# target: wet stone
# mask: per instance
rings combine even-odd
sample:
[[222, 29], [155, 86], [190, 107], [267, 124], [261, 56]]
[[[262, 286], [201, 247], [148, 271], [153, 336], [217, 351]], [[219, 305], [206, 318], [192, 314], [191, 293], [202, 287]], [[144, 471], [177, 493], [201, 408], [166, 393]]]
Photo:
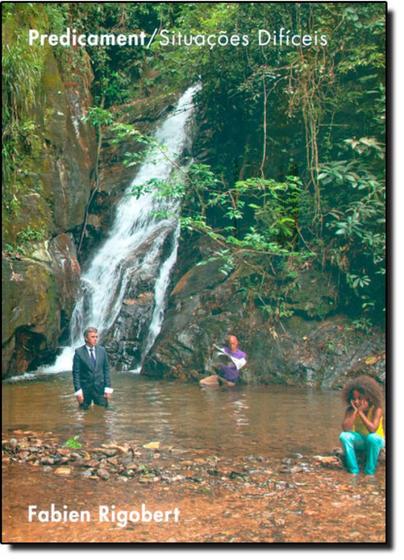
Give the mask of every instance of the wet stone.
[[126, 469], [130, 470], [134, 470], [137, 471], [138, 469], [138, 465], [134, 463], [129, 463], [131, 464], [125, 465]]
[[88, 461], [83, 461], [83, 466], [92, 468], [96, 468], [99, 467], [99, 461], [95, 460], [86, 460]]
[[97, 470], [97, 474], [101, 479], [106, 480], [107, 480], [111, 477], [110, 476], [109, 472], [105, 469], [99, 469]]
[[184, 480], [185, 477], [181, 475], [176, 475], [171, 478], [171, 482], [175, 482], [179, 481]]
[[60, 455], [65, 456], [70, 455], [70, 450], [66, 448], [60, 447], [59, 446], [56, 450], [56, 452]]
[[72, 470], [71, 468], [67, 467], [57, 467], [54, 472], [58, 475], [61, 476], [68, 476], [71, 474]]
[[102, 452], [104, 455], [110, 458], [116, 456], [118, 452], [117, 449], [104, 449]]
[[26, 458], [30, 455], [29, 451], [21, 451], [23, 452], [19, 452], [18, 456], [19, 460], [24, 461], [28, 459]]
[[91, 469], [89, 469], [87, 470], [83, 472], [82, 471], [82, 475], [84, 478], [88, 478], [91, 477], [93, 473]]
[[126, 454], [122, 456], [121, 460], [122, 464], [127, 465], [133, 462], [133, 454], [131, 453], [126, 453]]
[[73, 453], [68, 452], [71, 461], [80, 460], [82, 459], [82, 457], [79, 453], [75, 452], [71, 452]]
[[30, 437], [28, 439], [31, 445], [38, 446], [36, 447], [41, 447], [43, 444], [43, 440], [41, 439]]
[[295, 453], [291, 453], [291, 457], [295, 459], [303, 459], [304, 456], [300, 453], [296, 452]]
[[140, 476], [138, 480], [140, 481], [138, 482], [144, 483], [148, 483], [152, 482], [152, 478], [150, 477], [144, 476]]
[[245, 480], [249, 477], [244, 473], [243, 473], [235, 471], [231, 471], [229, 475], [229, 478], [232, 480], [236, 480], [238, 479]]

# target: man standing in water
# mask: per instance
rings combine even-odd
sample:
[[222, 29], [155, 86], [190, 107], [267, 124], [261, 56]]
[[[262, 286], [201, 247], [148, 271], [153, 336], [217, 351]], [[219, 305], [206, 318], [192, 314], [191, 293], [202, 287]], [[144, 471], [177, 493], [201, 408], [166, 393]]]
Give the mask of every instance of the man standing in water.
[[82, 409], [88, 409], [92, 402], [97, 405], [107, 407], [113, 391], [111, 387], [108, 358], [105, 349], [101, 346], [97, 346], [98, 336], [98, 330], [94, 327], [88, 327], [84, 332], [85, 345], [75, 350], [73, 361], [73, 380], [75, 395]]
[[219, 351], [219, 355], [226, 356], [229, 360], [229, 364], [219, 366], [219, 374], [207, 377], [200, 380], [200, 385], [217, 385], [221, 382], [229, 386], [234, 386], [240, 375], [241, 368], [245, 366], [247, 362], [247, 354], [239, 349], [239, 343], [237, 337], [233, 335], [228, 335], [228, 345], [222, 348], [215, 346]]

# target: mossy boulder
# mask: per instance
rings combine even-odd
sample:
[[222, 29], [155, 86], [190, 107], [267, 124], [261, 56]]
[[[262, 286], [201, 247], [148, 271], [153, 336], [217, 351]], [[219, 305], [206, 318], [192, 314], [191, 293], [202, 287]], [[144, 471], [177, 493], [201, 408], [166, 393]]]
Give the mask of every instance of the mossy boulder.
[[3, 315], [5, 319], [2, 326], [3, 338], [3, 374], [13, 374], [27, 371], [35, 356], [47, 349], [48, 345], [56, 345], [60, 319], [57, 308], [55, 278], [49, 266], [44, 263], [31, 261], [25, 259], [17, 260], [3, 259]]
[[[73, 239], [67, 232], [79, 231], [83, 222], [86, 205], [94, 185], [94, 169], [96, 158], [96, 140], [94, 128], [82, 120], [93, 103], [90, 90], [93, 75], [88, 55], [82, 49], [66, 50], [44, 46], [37, 49], [22, 49], [21, 54], [27, 67], [29, 61], [34, 61], [37, 74], [28, 77], [32, 94], [20, 111], [18, 126], [14, 127], [19, 136], [14, 138], [14, 155], [5, 186], [6, 198], [10, 203], [3, 206], [3, 376], [26, 371], [55, 353], [60, 340], [65, 334], [79, 284], [79, 266]], [[19, 50], [19, 37], [25, 35], [29, 26], [40, 29], [47, 21], [46, 11], [40, 4], [35, 9], [27, 8], [16, 9], [15, 17], [4, 19], [4, 29], [7, 46]]]
[[73, 305], [78, 293], [80, 272], [73, 242], [69, 236], [62, 234], [50, 242], [37, 243], [31, 257], [3, 258], [2, 267], [2, 304], [3, 308], [2, 339], [3, 355], [2, 370], [4, 376], [25, 372], [35, 368], [40, 362], [53, 358], [63, 329], [65, 318], [71, 314]]

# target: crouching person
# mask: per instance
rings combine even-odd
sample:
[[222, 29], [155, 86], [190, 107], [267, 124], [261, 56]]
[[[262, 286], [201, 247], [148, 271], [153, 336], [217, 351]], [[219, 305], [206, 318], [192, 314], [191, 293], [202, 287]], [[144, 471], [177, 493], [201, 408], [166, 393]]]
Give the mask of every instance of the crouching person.
[[360, 473], [357, 457], [357, 451], [363, 451], [365, 455], [365, 466], [364, 471], [366, 475], [374, 475], [376, 470], [380, 451], [385, 446], [385, 439], [383, 427], [383, 395], [380, 387], [374, 379], [364, 375], [357, 378], [348, 383], [343, 390], [343, 399], [348, 404], [342, 426], [343, 432], [339, 435], [344, 454], [345, 465], [349, 473], [356, 475]]

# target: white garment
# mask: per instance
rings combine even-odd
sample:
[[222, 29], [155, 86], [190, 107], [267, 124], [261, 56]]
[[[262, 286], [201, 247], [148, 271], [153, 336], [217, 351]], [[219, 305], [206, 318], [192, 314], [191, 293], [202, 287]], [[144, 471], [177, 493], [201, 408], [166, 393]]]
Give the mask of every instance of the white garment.
[[216, 345], [213, 345], [219, 350], [218, 355], [224, 355], [228, 357], [234, 364], [235, 365], [237, 370], [239, 370], [246, 365], [247, 362], [245, 358], [236, 358], [232, 356], [227, 352], [226, 351], [224, 347], [221, 348]]

